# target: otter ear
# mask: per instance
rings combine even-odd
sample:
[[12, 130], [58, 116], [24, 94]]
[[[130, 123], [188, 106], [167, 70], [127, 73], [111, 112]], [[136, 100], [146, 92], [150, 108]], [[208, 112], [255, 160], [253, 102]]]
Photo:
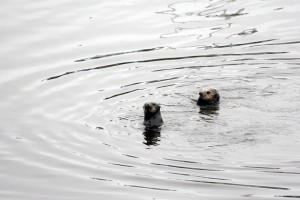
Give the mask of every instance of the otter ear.
[[159, 104], [158, 107], [159, 112], [161, 107]]

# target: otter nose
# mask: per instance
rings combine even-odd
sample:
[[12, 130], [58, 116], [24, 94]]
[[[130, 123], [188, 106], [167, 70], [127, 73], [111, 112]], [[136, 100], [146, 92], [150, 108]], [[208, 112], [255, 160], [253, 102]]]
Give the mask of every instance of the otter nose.
[[151, 106], [147, 104], [146, 106], [145, 104], [145, 110], [150, 110], [151, 108]]
[[202, 92], [199, 93], [200, 97], [204, 97], [203, 96]]

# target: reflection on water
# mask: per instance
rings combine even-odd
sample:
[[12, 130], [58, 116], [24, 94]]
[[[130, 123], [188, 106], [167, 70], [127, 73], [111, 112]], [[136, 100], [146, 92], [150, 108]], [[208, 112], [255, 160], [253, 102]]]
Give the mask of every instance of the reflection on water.
[[215, 26], [209, 27], [204, 27], [206, 28], [201, 27], [193, 28], [176, 28], [174, 33], [166, 34], [161, 36], [161, 38], [176, 37], [187, 37], [194, 36], [199, 40], [206, 39], [212, 37], [216, 32], [221, 31], [225, 29], [230, 28], [231, 24], [224, 24], [222, 25]]
[[[299, 3], [295, 1], [251, 1], [233, 0], [175, 1], [170, 0], [146, 2], [142, 1], [115, 2], [111, 1], [59, 1], [37, 2], [26, 0], [22, 3], [14, 0], [0, 3], [0, 39], [1, 43], [0, 54], [1, 65], [0, 82], [1, 99], [0, 106], [0, 177], [0, 199], [215, 199], [299, 199], [300, 156], [295, 152], [299, 152], [300, 73], [299, 64]], [[160, 103], [165, 125], [158, 129], [144, 129], [142, 103], [150, 101]], [[216, 106], [197, 106], [198, 90], [204, 87], [214, 87], [220, 92], [222, 101]]]
[[217, 112], [219, 109], [219, 104], [215, 105], [209, 105], [199, 106], [200, 108], [200, 113], [206, 115], [216, 115], [219, 113]]
[[160, 140], [161, 132], [161, 128], [146, 128], [143, 134], [144, 134], [145, 138], [145, 140], [144, 144], [149, 145], [147, 146], [152, 145], [158, 145], [158, 144]]

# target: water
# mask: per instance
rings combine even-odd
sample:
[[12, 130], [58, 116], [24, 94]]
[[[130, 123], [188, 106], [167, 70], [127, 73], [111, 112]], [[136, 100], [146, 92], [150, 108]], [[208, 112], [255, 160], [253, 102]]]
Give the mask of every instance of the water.
[[[213, 1], [117, 1], [51, 1], [1, 1], [0, 18], [1, 63], [0, 86], [1, 96], [0, 107], [1, 113], [0, 138], [0, 199], [144, 199], [300, 199], [300, 142], [299, 129], [300, 93], [299, 2], [295, 0], [256, 1], [229, 0]], [[151, 133], [144, 131], [142, 105], [148, 101], [160, 102], [165, 123], [160, 132]], [[219, 108], [214, 110], [202, 110], [195, 104], [199, 89], [206, 86], [216, 87], [222, 96]]]

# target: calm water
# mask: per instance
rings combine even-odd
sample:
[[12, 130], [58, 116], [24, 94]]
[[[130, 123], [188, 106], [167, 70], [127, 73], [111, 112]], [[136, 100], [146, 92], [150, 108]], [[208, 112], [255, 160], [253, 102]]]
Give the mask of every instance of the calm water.
[[[240, 0], [158, 1], [99, 1], [93, 0], [83, 1], [75, 0], [57, 1], [12, 0], [0, 2], [0, 90], [1, 94], [0, 109], [0, 199], [10, 200], [111, 199], [134, 200], [151, 199], [300, 199], [300, 193], [300, 55], [300, 2], [296, 0], [262, 0], [246, 1]], [[142, 105], [149, 100], [161, 103], [165, 123], [160, 132], [150, 133], [144, 131]], [[222, 96], [219, 110], [202, 110], [195, 104], [199, 88], [207, 86], [216, 87]]]

